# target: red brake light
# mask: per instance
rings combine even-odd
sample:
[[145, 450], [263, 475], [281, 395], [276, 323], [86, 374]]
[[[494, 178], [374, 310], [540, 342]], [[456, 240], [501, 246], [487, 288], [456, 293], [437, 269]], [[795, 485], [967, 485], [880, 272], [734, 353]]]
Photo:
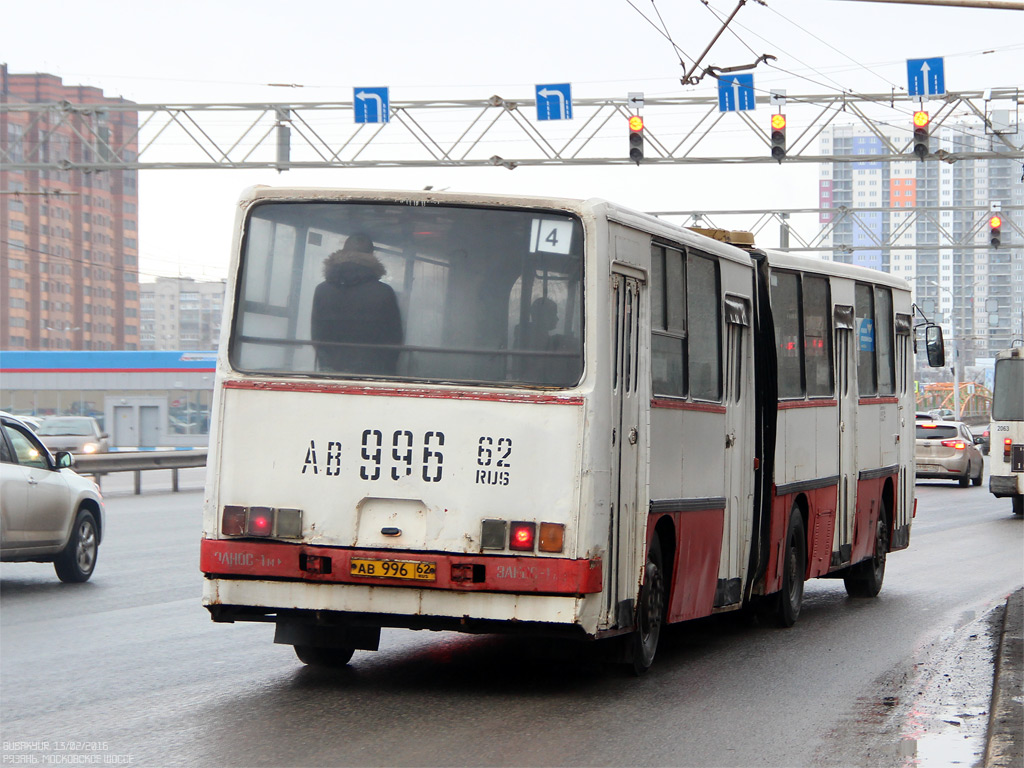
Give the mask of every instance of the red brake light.
[[532, 522], [513, 522], [511, 526], [511, 533], [509, 545], [510, 550], [527, 551], [533, 551], [534, 547], [536, 532], [536, 524]]
[[938, 425], [932, 424], [922, 424], [918, 426], [923, 429], [936, 429]]
[[965, 442], [961, 440], [957, 439], [951, 439], [949, 440], [943, 440], [941, 444], [946, 447], [954, 448], [957, 450], [963, 450], [965, 447]]
[[251, 507], [249, 513], [247, 534], [253, 536], [268, 536], [272, 533], [273, 524], [272, 509], [264, 507]]

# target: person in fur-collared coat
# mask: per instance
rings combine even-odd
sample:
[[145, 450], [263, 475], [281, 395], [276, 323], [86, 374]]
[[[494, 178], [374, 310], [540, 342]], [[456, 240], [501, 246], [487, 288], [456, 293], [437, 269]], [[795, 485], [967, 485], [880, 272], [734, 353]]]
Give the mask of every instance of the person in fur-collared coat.
[[358, 374], [395, 374], [403, 334], [400, 312], [394, 291], [379, 279], [385, 274], [385, 267], [375, 255], [372, 239], [365, 234], [352, 234], [341, 249], [331, 254], [324, 262], [324, 281], [315, 288], [311, 319], [311, 337], [316, 348], [318, 369]]

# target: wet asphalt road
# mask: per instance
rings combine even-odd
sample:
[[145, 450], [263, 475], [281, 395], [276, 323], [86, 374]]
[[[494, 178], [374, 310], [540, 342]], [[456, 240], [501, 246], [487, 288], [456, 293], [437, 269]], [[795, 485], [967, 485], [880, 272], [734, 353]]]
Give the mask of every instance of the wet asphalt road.
[[890, 556], [884, 590], [877, 600], [848, 600], [841, 582], [810, 581], [800, 622], [787, 631], [722, 617], [671, 628], [650, 674], [638, 679], [578, 648], [506, 638], [385, 630], [379, 653], [357, 652], [348, 671], [324, 673], [302, 667], [288, 647], [273, 645], [270, 625], [214, 625], [200, 605], [198, 558], [201, 492], [122, 495], [107, 485], [108, 532], [92, 582], [62, 586], [47, 564], [4, 564], [0, 569], [0, 720], [3, 764], [176, 766], [461, 765], [728, 766], [935, 765], [936, 738], [953, 728], [965, 759], [976, 753], [991, 673], [987, 613], [1024, 582], [1024, 523], [983, 487], [962, 489], [953, 484], [922, 482], [910, 550]]

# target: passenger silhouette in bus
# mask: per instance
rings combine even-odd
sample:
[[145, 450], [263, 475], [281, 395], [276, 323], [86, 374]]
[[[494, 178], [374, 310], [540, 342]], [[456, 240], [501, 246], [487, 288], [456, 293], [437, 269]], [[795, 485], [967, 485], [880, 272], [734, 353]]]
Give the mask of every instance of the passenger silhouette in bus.
[[391, 287], [380, 281], [387, 270], [375, 255], [372, 239], [363, 233], [350, 235], [341, 250], [332, 253], [323, 263], [324, 281], [315, 288], [311, 319], [311, 337], [316, 349], [318, 370], [363, 374], [392, 374], [396, 372], [398, 355], [403, 336], [400, 312], [395, 294]]
[[[568, 343], [563, 335], [553, 333], [558, 324], [558, 308], [556, 302], [547, 297], [539, 297], [533, 301], [530, 311], [530, 319], [515, 329], [515, 347], [520, 350], [550, 353], [565, 350]], [[566, 374], [566, 359], [561, 356], [538, 355], [524, 357], [519, 371], [525, 380], [540, 383], [559, 383]]]

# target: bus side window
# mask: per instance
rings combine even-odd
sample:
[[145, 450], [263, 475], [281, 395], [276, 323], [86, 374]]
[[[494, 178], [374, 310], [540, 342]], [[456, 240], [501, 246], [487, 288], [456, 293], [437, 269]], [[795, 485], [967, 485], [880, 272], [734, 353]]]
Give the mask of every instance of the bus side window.
[[651, 346], [652, 388], [655, 395], [682, 397], [686, 395], [686, 348], [687, 334], [683, 263], [683, 253], [677, 249], [654, 245], [652, 249], [651, 288], [651, 325], [652, 331]]
[[777, 348], [777, 363], [778, 397], [783, 398], [797, 398], [803, 396], [803, 350], [800, 311], [801, 304], [799, 278], [797, 274], [782, 272], [774, 272], [771, 277], [771, 300], [775, 325], [775, 337]]
[[718, 272], [718, 264], [715, 259], [690, 252], [687, 256], [686, 282], [687, 286], [687, 316], [690, 374], [690, 393], [692, 397], [707, 400], [720, 400], [722, 395], [721, 334], [721, 305]]
[[803, 275], [803, 321], [804, 335], [803, 342], [806, 390], [807, 395], [811, 397], [832, 395], [834, 390], [832, 362], [830, 315], [830, 301], [829, 284], [827, 278]]
[[871, 286], [858, 284], [855, 287], [855, 342], [858, 351], [857, 360], [858, 392], [860, 396], [876, 395], [878, 391], [876, 375], [876, 336], [874, 298]]

